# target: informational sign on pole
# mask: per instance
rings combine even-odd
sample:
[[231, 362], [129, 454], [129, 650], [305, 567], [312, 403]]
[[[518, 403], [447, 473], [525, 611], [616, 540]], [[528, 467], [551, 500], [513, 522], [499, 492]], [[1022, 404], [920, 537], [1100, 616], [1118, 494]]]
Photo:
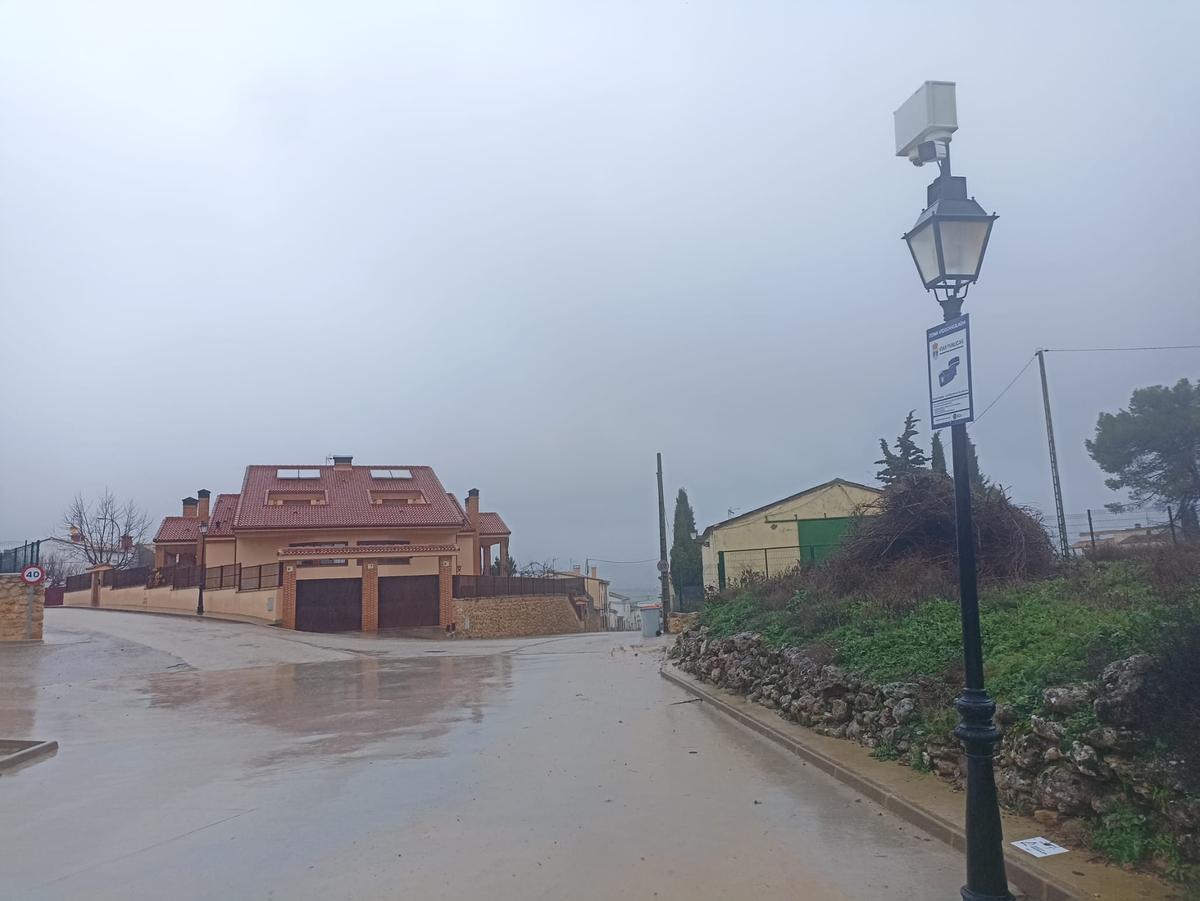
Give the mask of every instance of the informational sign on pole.
[[974, 414], [970, 351], [969, 316], [964, 314], [927, 330], [927, 353], [930, 399], [930, 425], [934, 429], [972, 421]]
[[45, 569], [35, 563], [24, 567], [21, 573], [21, 578], [26, 587], [26, 612], [24, 630], [24, 638], [28, 640], [34, 637], [33, 623], [34, 619], [34, 609], [36, 601], [35, 594], [35, 586], [45, 581], [46, 575]]

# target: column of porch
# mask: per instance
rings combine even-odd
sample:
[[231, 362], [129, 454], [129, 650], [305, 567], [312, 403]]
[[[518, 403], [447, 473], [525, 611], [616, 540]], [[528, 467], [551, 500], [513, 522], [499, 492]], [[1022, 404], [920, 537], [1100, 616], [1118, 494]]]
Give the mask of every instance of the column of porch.
[[376, 561], [363, 559], [361, 563], [361, 628], [363, 632], [378, 633], [379, 623], [378, 571]]
[[283, 579], [281, 609], [281, 624], [283, 628], [296, 630], [296, 592], [297, 564], [293, 562], [284, 562], [283, 567]]
[[438, 556], [439, 593], [439, 625], [444, 628], [450, 626], [454, 621], [453, 598], [453, 579], [452, 556]]

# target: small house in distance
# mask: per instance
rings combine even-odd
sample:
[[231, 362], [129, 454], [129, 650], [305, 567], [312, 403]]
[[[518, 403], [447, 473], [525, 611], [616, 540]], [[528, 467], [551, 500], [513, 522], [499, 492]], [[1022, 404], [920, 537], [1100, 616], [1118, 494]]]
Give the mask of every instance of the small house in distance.
[[882, 495], [882, 490], [839, 478], [824, 483], [709, 526], [700, 537], [705, 586], [721, 589], [750, 572], [768, 576], [801, 565], [816, 563], [826, 558], [836, 549], [852, 519]]

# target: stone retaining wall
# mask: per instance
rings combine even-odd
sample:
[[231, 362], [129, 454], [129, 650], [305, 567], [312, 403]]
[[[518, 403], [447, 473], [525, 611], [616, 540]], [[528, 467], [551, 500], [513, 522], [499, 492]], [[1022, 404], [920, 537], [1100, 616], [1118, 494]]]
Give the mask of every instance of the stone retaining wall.
[[[0, 574], [0, 641], [6, 641], [30, 639], [41, 640], [43, 636], [43, 623], [44, 585], [33, 586], [33, 604], [32, 611], [28, 611], [27, 594], [27, 586], [22, 580], [19, 574]], [[26, 635], [26, 628], [31, 619], [31, 631]]]
[[[1070, 846], [1078, 847], [1114, 810], [1137, 811], [1173, 837], [1183, 862], [1200, 862], [1200, 777], [1196, 760], [1168, 752], [1135, 728], [1139, 705], [1152, 700], [1155, 660], [1143, 654], [1109, 664], [1096, 683], [1047, 688], [1040, 714], [1024, 716], [1001, 704], [996, 719], [1004, 735], [996, 757], [996, 782], [1002, 806], [1036, 818]], [[807, 656], [801, 648], [773, 649], [752, 632], [719, 639], [701, 627], [683, 632], [669, 652], [681, 670], [778, 711], [781, 716], [824, 735], [852, 740], [875, 750], [875, 756], [928, 770], [961, 789], [965, 772], [965, 757], [951, 730], [956, 719], [949, 706], [948, 686], [930, 681], [878, 684]]]
[[499, 638], [571, 633], [589, 631], [574, 610], [568, 597], [564, 595], [546, 596], [514, 596], [471, 599], [453, 599], [454, 617], [459, 636], [471, 638]]

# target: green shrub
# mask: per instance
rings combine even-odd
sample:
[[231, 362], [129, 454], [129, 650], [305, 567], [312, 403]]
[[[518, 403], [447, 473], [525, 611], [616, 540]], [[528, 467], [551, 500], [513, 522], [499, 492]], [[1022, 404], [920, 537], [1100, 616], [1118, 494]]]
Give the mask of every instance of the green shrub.
[[762, 611], [751, 595], [743, 595], [733, 601], [725, 602], [711, 602], [704, 605], [701, 615], [701, 622], [718, 635], [728, 635], [751, 629], [758, 620]]
[[878, 760], [891, 761], [898, 760], [901, 755], [899, 750], [894, 742], [886, 741], [882, 741], [870, 752], [870, 756]]
[[1127, 804], [1123, 804], [1102, 818], [1101, 822], [1092, 830], [1091, 843], [1094, 848], [1120, 864], [1135, 864], [1145, 859], [1155, 847], [1155, 830], [1150, 818]]

